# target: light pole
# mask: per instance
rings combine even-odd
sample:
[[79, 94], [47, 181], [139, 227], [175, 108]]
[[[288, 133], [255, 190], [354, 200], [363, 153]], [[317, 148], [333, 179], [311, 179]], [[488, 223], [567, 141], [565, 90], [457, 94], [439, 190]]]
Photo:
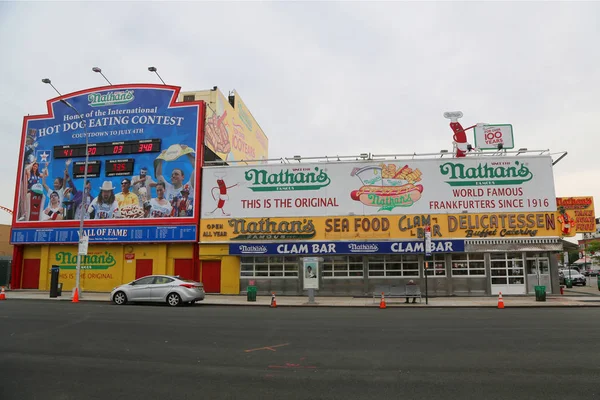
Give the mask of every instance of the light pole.
[[160, 76], [157, 71], [156, 67], [152, 66], [150, 66], [149, 68], [148, 66], [148, 71], [156, 73], [156, 74], [164, 85], [166, 85], [166, 84]]
[[112, 86], [112, 83], [106, 78], [102, 72], [101, 68], [97, 67], [93, 67], [92, 70], [93, 72], [100, 73], [105, 80]]
[[[89, 153], [88, 134], [86, 125], [87, 125], [83, 115], [72, 105], [68, 101], [61, 99], [60, 101], [75, 112], [79, 117], [82, 123], [85, 135], [86, 154], [84, 166], [84, 178], [83, 192], [80, 216], [78, 249], [77, 253], [76, 276], [76, 292], [79, 297], [81, 295], [80, 290], [81, 255], [81, 246], [84, 241], [84, 237], [83, 232], [85, 211], [84, 207], [86, 206], [86, 198], [85, 187], [87, 180], [89, 157]], [[43, 78], [42, 82], [50, 85], [61, 97], [62, 95], [52, 84], [50, 78]], [[86, 254], [87, 252], [87, 245], [86, 247]]]

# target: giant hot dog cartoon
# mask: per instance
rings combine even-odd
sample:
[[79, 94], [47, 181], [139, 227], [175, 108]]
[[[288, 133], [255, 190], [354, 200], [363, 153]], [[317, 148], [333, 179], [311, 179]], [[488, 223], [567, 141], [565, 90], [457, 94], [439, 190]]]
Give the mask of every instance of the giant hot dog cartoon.
[[358, 201], [368, 206], [380, 207], [378, 211], [390, 211], [397, 207], [409, 207], [419, 200], [423, 191], [423, 186], [416, 183], [421, 181], [422, 172], [417, 169], [413, 170], [407, 165], [400, 167], [394, 164], [381, 164], [377, 166], [369, 166], [361, 168], [356, 168], [352, 171], [351, 176], [357, 176], [361, 181], [363, 186], [357, 190], [352, 191], [350, 195], [353, 200]]

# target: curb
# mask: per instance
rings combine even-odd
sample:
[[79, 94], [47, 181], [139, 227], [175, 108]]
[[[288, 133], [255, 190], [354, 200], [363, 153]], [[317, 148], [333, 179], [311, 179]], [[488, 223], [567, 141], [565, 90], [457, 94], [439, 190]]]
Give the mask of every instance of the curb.
[[[497, 309], [497, 305], [417, 305], [417, 307], [401, 305], [387, 304], [387, 308], [398, 309]], [[321, 304], [278, 304], [276, 308], [342, 308], [365, 309], [379, 309], [378, 304], [368, 305], [343, 305]], [[600, 307], [600, 301], [596, 304], [577, 304], [537, 305], [505, 305], [505, 309], [512, 309], [535, 308], [542, 309], [565, 308], [596, 308]], [[210, 307], [248, 307], [271, 308], [269, 304], [254, 304], [240, 303], [236, 304], [220, 303], [203, 303], [199, 302], [195, 306]], [[24, 298], [14, 298], [10, 300], [23, 301], [46, 301], [50, 300], [73, 303], [71, 299], [46, 299]], [[115, 305], [109, 300], [90, 300], [80, 299], [79, 302], [88, 303], [94, 303]]]

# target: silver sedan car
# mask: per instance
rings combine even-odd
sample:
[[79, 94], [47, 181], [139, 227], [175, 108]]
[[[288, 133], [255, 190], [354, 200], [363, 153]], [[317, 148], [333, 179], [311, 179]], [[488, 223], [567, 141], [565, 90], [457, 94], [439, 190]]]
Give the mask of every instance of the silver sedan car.
[[177, 306], [186, 303], [192, 304], [205, 298], [205, 291], [202, 283], [183, 279], [179, 276], [157, 275], [152, 275], [137, 279], [129, 283], [118, 286], [113, 289], [110, 295], [111, 301], [118, 305], [123, 305], [130, 301], [133, 302], [165, 302], [171, 306]]

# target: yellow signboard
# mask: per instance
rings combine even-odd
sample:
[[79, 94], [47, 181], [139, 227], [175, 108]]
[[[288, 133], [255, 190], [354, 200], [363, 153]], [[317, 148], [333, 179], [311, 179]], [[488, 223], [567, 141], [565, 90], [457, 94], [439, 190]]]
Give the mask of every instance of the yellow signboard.
[[268, 139], [254, 118], [237, 93], [234, 97], [234, 108], [219, 90], [215, 90], [216, 110], [208, 106], [207, 110], [205, 136], [205, 144], [222, 159], [228, 161], [255, 160], [268, 159]]
[[[82, 257], [80, 265], [80, 282], [82, 289], [96, 291], [107, 291], [122, 283], [122, 248], [119, 246], [92, 246], [89, 251], [88, 254]], [[68, 290], [75, 286], [76, 277], [77, 249], [75, 246], [50, 246], [49, 264], [58, 266], [60, 269], [60, 280], [63, 284], [63, 289]]]
[[566, 225], [564, 230], [569, 231], [573, 230], [578, 233], [596, 232], [595, 212], [594, 205], [594, 200], [592, 196], [588, 196], [584, 197], [561, 197], [557, 198], [557, 206], [560, 215], [560, 219]]
[[311, 240], [387, 240], [424, 238], [424, 226], [430, 226], [432, 238], [514, 238], [555, 237], [564, 236], [563, 227], [559, 220], [559, 214], [554, 212], [538, 212], [532, 213], [451, 214], [447, 215], [407, 215], [339, 217], [289, 218], [240, 218], [201, 220], [201, 242], [281, 241], [288, 240], [298, 241]]

